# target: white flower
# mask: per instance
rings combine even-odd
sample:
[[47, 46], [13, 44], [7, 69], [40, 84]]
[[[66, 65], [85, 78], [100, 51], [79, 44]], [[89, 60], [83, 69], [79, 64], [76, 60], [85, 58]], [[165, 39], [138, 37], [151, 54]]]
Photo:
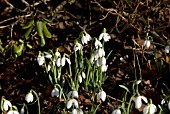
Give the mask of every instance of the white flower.
[[20, 114], [24, 114], [25, 113], [24, 106], [22, 109], [21, 107]]
[[100, 41], [96, 39], [95, 42], [95, 48], [97, 49], [102, 47], [102, 45]]
[[149, 114], [147, 113], [152, 114], [153, 114], [157, 112], [157, 109], [155, 105], [154, 104], [150, 104], [146, 106], [145, 106], [143, 110], [143, 114]]
[[106, 72], [107, 70], [107, 64], [106, 66], [105, 64], [101, 66], [101, 70], [102, 72]]
[[19, 112], [15, 110], [11, 110], [6, 113], [8, 114], [19, 114]]
[[106, 99], [106, 93], [104, 91], [100, 91], [102, 92], [97, 93], [97, 100], [101, 100], [100, 99], [104, 102]]
[[37, 59], [39, 66], [43, 65], [45, 61], [45, 60], [44, 56], [38, 55]]
[[56, 62], [56, 63], [58, 67], [61, 66], [61, 58], [58, 58]]
[[60, 56], [60, 52], [56, 51], [58, 52], [55, 52], [56, 57], [58, 58]]
[[26, 96], [25, 99], [28, 103], [33, 102], [33, 95], [30, 91]]
[[83, 45], [86, 44], [87, 44], [87, 38], [83, 35], [81, 39], [81, 41]]
[[148, 101], [146, 97], [142, 96], [137, 96], [135, 100], [135, 108], [138, 109], [142, 106], [142, 100], [146, 102], [144, 103], [148, 103]]
[[150, 44], [150, 40], [145, 40], [143, 44], [144, 47], [149, 48], [151, 43]]
[[83, 71], [82, 74], [83, 79], [87, 78], [86, 77], [86, 75]]
[[103, 40], [102, 39], [106, 42], [110, 40], [111, 38], [111, 36], [107, 33], [101, 33], [99, 37], [99, 40]]
[[74, 46], [74, 51], [77, 51], [82, 49], [83, 47], [81, 46], [83, 45], [77, 42], [76, 43]]
[[169, 53], [170, 50], [170, 46], [166, 46], [165, 48], [165, 52], [168, 53]]
[[66, 59], [67, 62], [70, 66], [71, 62], [69, 58], [66, 58]]
[[87, 33], [85, 33], [85, 36], [88, 42], [89, 41], [91, 40], [91, 36]]
[[45, 55], [46, 53], [45, 58], [46, 58], [50, 59], [52, 56], [50, 53], [46, 52]]
[[79, 83], [82, 83], [82, 76], [80, 74], [78, 77]]
[[170, 111], [170, 100], [168, 103], [168, 108]]
[[76, 91], [71, 91], [68, 93], [68, 97], [78, 98], [78, 92]]
[[101, 57], [105, 56], [105, 51], [101, 48], [99, 49], [98, 50], [98, 56]]
[[51, 67], [48, 63], [47, 70], [50, 71]]
[[165, 100], [163, 98], [161, 101], [161, 105], [165, 104]]
[[76, 99], [70, 99], [67, 103], [67, 109], [69, 109], [73, 106], [72, 105], [76, 106], [74, 107], [77, 108], [79, 107], [78, 102]]
[[54, 88], [51, 92], [51, 96], [54, 97], [54, 96], [59, 97], [59, 89], [58, 88]]
[[73, 109], [72, 112], [72, 114], [83, 114], [83, 113], [82, 109]]
[[121, 114], [121, 110], [119, 109], [117, 109], [113, 111], [112, 114]]
[[8, 107], [12, 107], [12, 105], [10, 101], [5, 99], [5, 100], [3, 104], [3, 108], [6, 112], [8, 109]]
[[138, 80], [136, 83], [138, 86], [141, 82], [141, 80]]

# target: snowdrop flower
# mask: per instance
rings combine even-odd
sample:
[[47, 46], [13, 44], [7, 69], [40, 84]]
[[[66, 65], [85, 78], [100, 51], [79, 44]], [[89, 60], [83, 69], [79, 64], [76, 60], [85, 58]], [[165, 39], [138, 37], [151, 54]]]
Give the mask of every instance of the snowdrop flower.
[[15, 110], [11, 110], [6, 113], [8, 114], [19, 114], [19, 112]]
[[79, 83], [82, 83], [82, 76], [80, 74], [78, 77]]
[[25, 112], [24, 107], [22, 107], [20, 111], [20, 114], [24, 114]]
[[150, 44], [150, 40], [145, 40], [143, 44], [144, 47], [149, 48], [151, 43]]
[[105, 64], [101, 66], [101, 70], [102, 72], [106, 72], [107, 70], [107, 64], [106, 66]]
[[168, 103], [168, 108], [170, 111], [170, 100]]
[[136, 83], [138, 86], [141, 82], [141, 80], [138, 80]]
[[117, 109], [113, 111], [112, 114], [121, 114], [121, 110], [119, 109]]
[[61, 65], [62, 67], [66, 65], [65, 64], [66, 59], [64, 55], [61, 60]]
[[50, 59], [52, 56], [50, 53], [46, 52], [45, 55], [46, 53], [45, 58], [46, 58]]
[[165, 100], [163, 98], [161, 101], [161, 105], [165, 104]]
[[166, 46], [165, 48], [165, 52], [168, 53], [169, 53], [170, 50], [170, 46]]
[[76, 43], [74, 46], [74, 51], [77, 51], [82, 49], [83, 47], [81, 46], [83, 45], [77, 42]]
[[83, 114], [83, 113], [82, 109], [73, 109], [72, 112], [72, 114]]
[[95, 42], [95, 48], [97, 49], [102, 47], [102, 45], [100, 41], [96, 39]]
[[87, 78], [86, 77], [86, 75], [83, 71], [82, 74], [83, 79]]
[[6, 112], [10, 106], [11, 108], [12, 106], [12, 105], [10, 101], [5, 99], [4, 100], [3, 104], [3, 108]]
[[33, 95], [30, 91], [26, 96], [25, 99], [28, 103], [33, 102]]
[[99, 37], [99, 40], [103, 40], [102, 39], [106, 42], [110, 40], [111, 38], [111, 36], [107, 33], [101, 33]]
[[54, 96], [59, 97], [59, 89], [58, 88], [54, 88], [51, 92], [51, 96], [54, 97]]
[[66, 59], [67, 62], [70, 66], [71, 62], [69, 58], [66, 58]]
[[148, 103], [148, 101], [146, 97], [142, 96], [137, 96], [135, 100], [135, 108], [138, 109], [142, 106], [142, 100], [146, 103]]
[[87, 33], [85, 33], [85, 36], [88, 42], [89, 41], [91, 40], [91, 36]]
[[69, 109], [73, 106], [72, 105], [76, 106], [74, 107], [77, 108], [79, 107], [78, 102], [76, 99], [70, 99], [67, 103], [67, 109]]
[[37, 59], [39, 66], [43, 65], [45, 61], [45, 60], [44, 56], [38, 55]]
[[47, 69], [48, 73], [50, 71], [51, 67], [48, 63]]
[[60, 56], [60, 52], [56, 51], [58, 52], [55, 52], [56, 57], [58, 58]]
[[86, 44], [87, 44], [87, 38], [83, 35], [81, 39], [81, 41], [83, 45]]
[[143, 110], [143, 114], [149, 114], [147, 113], [151, 114], [155, 114], [157, 112], [157, 108], [154, 104], [150, 104], [146, 106], [145, 106]]
[[57, 66], [59, 67], [61, 64], [61, 58], [58, 58], [56, 62]]
[[105, 51], [101, 48], [99, 49], [98, 50], [98, 56], [101, 57], [105, 56]]
[[100, 91], [102, 92], [97, 93], [97, 100], [101, 100], [100, 99], [104, 102], [106, 99], [106, 93], [104, 91]]
[[78, 92], [76, 91], [71, 91], [68, 93], [68, 97], [78, 98]]

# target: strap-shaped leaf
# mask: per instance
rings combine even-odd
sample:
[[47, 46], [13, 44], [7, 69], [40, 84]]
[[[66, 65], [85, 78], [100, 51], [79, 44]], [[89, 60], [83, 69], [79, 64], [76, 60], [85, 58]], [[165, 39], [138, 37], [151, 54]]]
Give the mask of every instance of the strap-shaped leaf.
[[24, 35], [26, 40], [28, 40], [30, 37], [29, 36], [33, 28], [33, 26], [29, 28]]
[[22, 29], [27, 29], [33, 26], [34, 22], [34, 19], [31, 19], [27, 24], [22, 27]]
[[49, 38], [53, 37], [52, 36], [47, 27], [45, 23], [43, 23], [42, 26], [43, 26], [43, 30], [45, 37]]
[[128, 92], [130, 92], [128, 88], [127, 87], [123, 85], [120, 85], [118, 86], [124, 89]]
[[37, 32], [40, 37], [40, 44], [42, 48], [45, 44], [45, 41], [43, 33], [43, 22], [41, 21], [37, 21], [36, 24]]

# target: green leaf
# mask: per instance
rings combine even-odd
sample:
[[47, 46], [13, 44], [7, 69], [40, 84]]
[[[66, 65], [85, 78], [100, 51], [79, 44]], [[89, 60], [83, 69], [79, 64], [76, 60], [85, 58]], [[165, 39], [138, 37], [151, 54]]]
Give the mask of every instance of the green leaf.
[[47, 27], [45, 23], [42, 23], [43, 29], [43, 30], [45, 37], [49, 38], [53, 37], [52, 36], [48, 29], [47, 28]]
[[128, 88], [127, 87], [123, 85], [120, 85], [118, 86], [124, 89], [128, 92], [130, 92]]
[[34, 19], [31, 19], [27, 24], [22, 27], [22, 29], [27, 29], [33, 26], [34, 22]]
[[29, 36], [33, 28], [33, 26], [29, 28], [24, 35], [26, 40], [28, 40], [30, 37]]
[[45, 44], [45, 41], [43, 33], [43, 22], [41, 21], [37, 21], [36, 24], [37, 32], [40, 37], [40, 44], [42, 48]]
[[24, 48], [24, 44], [23, 43], [18, 46], [17, 55], [20, 56], [21, 56], [22, 52]]

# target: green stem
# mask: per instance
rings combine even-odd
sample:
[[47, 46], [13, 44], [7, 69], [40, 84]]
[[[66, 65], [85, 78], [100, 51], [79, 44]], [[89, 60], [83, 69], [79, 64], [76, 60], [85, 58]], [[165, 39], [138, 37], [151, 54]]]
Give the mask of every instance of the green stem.
[[32, 90], [36, 97], [38, 102], [38, 114], [42, 114], [40, 112], [40, 103], [38, 95], [34, 90]]

